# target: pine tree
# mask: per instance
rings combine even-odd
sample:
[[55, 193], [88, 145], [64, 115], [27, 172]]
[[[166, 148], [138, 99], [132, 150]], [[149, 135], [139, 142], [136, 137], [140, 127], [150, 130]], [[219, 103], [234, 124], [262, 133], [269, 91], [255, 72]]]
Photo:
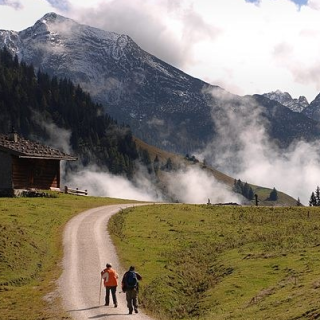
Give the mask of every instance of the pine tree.
[[242, 195], [249, 200], [253, 200], [254, 196], [254, 193], [252, 188], [247, 182], [243, 183], [240, 179], [236, 180], [235, 178], [234, 182], [233, 191]]
[[302, 206], [301, 201], [300, 203], [300, 198], [298, 196], [297, 202], [297, 206]]
[[314, 192], [313, 191], [310, 197], [309, 204], [309, 206], [317, 206], [317, 202], [316, 197]]
[[247, 182], [243, 185], [243, 192], [244, 198], [245, 196], [248, 200], [249, 196], [249, 192], [250, 188]]
[[254, 193], [252, 188], [250, 186], [248, 197], [249, 200], [253, 200], [254, 198]]
[[153, 166], [155, 174], [157, 174], [159, 170], [160, 166], [160, 162], [158, 156], [157, 154], [153, 162]]
[[165, 170], [170, 171], [173, 169], [173, 164], [171, 159], [170, 156], [167, 160], [166, 164], [165, 165]]
[[274, 187], [273, 189], [270, 193], [269, 198], [271, 201], [275, 201], [278, 200], [278, 194], [276, 189]]
[[240, 179], [236, 180], [235, 178], [234, 182], [233, 191], [237, 193], [242, 194], [242, 183]]
[[316, 206], [320, 206], [320, 187], [318, 186], [317, 186], [315, 194]]

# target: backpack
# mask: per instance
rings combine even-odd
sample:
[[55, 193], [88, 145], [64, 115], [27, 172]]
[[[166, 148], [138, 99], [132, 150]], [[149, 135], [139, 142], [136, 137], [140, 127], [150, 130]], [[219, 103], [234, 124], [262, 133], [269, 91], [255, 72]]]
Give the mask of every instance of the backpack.
[[129, 271], [126, 276], [126, 287], [130, 289], [138, 287], [137, 286], [138, 282], [136, 274], [134, 271]]

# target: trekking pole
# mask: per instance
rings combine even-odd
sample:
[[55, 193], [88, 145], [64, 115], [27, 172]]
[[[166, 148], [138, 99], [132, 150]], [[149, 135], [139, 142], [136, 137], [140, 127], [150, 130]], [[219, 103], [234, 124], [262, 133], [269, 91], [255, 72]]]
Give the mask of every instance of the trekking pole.
[[101, 296], [101, 291], [102, 281], [102, 277], [100, 280], [99, 294], [99, 304], [100, 306]]

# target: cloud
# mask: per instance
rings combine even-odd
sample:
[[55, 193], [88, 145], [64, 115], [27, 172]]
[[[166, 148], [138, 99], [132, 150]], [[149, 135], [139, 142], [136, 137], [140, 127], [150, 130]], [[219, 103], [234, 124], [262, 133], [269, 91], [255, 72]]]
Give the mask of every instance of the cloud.
[[240, 105], [236, 96], [231, 95], [227, 92], [220, 89], [216, 89], [211, 92], [215, 102], [212, 106], [212, 117], [216, 133], [216, 136], [199, 157], [214, 163], [217, 169], [230, 174], [236, 177], [246, 164], [243, 158], [249, 155], [255, 155], [255, 160], [258, 157], [264, 157], [265, 150], [262, 149], [264, 145], [269, 144], [266, 132], [266, 128], [269, 124], [265, 118], [260, 116], [262, 111], [259, 105], [253, 102], [252, 98], [243, 99]]
[[261, 162], [254, 162], [254, 157], [249, 161], [250, 154], [243, 160], [248, 161], [247, 165], [240, 174], [246, 179], [253, 179], [256, 184], [267, 186], [271, 188], [275, 186], [277, 190], [283, 191], [297, 199], [299, 197], [301, 201], [304, 205], [307, 205], [311, 194], [319, 184], [320, 169], [319, 165], [320, 161], [320, 143], [307, 143], [303, 141], [299, 141], [291, 146], [281, 154], [276, 153], [274, 150], [270, 149], [268, 155], [258, 159]]
[[88, 194], [91, 196], [100, 196], [144, 201], [161, 201], [162, 199], [146, 180], [142, 179], [136, 184], [121, 176], [116, 176], [102, 170], [96, 166], [92, 166], [84, 169], [82, 169], [69, 175], [64, 183], [72, 188], [78, 188], [82, 190], [88, 190]]
[[[133, 2], [124, 0], [114, 0], [112, 1], [104, 1], [93, 7], [88, 15], [88, 8], [84, 7], [74, 11], [73, 17], [85, 24], [91, 25], [106, 30], [128, 35], [144, 50], [159, 57], [165, 61], [177, 67], [183, 67], [185, 63], [191, 59], [191, 52], [187, 49], [190, 48], [179, 33], [180, 26], [180, 22], [174, 19], [173, 14], [176, 8], [169, 4], [169, 1], [162, 0], [160, 1], [149, 1], [137, 0]], [[74, 8], [78, 8], [78, 3], [74, 3]]]
[[210, 200], [210, 203], [241, 203], [241, 199], [225, 185], [217, 181], [214, 177], [197, 167], [188, 167], [177, 172], [171, 172], [168, 176], [168, 190], [172, 196], [180, 202], [187, 203], [201, 204], [206, 203]]
[[61, 11], [66, 12], [71, 9], [70, 8], [68, 1], [62, 0], [47, 0], [49, 4], [51, 4], [52, 7]]
[[0, 4], [0, 29], [19, 31], [31, 26], [40, 18], [46, 13], [53, 11], [54, 7], [46, 1], [42, 0], [6, 0]]
[[221, 171], [237, 179], [265, 187], [275, 188], [288, 194], [297, 199], [299, 197], [302, 203], [307, 205], [311, 194], [319, 183], [317, 180], [320, 175], [320, 142], [310, 143], [302, 141], [293, 142], [287, 149], [279, 149], [270, 139], [266, 130], [269, 124], [262, 115], [261, 107], [250, 98], [244, 99], [240, 105], [236, 103], [233, 96], [221, 90], [214, 90], [212, 94], [213, 98], [223, 104], [223, 108], [217, 111], [218, 105], [212, 105], [212, 114], [217, 134], [216, 138], [201, 152], [197, 154], [197, 158], [204, 159]]
[[308, 0], [308, 6], [313, 9], [318, 11], [319, 9], [320, 11], [320, 1], [318, 0]]
[[[150, 181], [150, 176], [146, 174], [145, 169], [139, 169], [132, 182], [122, 176], [113, 175], [95, 166], [78, 169], [76, 172], [69, 173], [63, 183], [71, 188], [78, 188], [82, 190], [88, 190], [88, 194], [92, 196], [100, 196], [145, 201], [164, 202], [168, 195], [163, 195]], [[174, 172], [167, 173], [167, 193], [176, 201], [186, 203], [200, 204], [207, 203], [209, 198], [211, 203], [227, 203], [232, 202], [241, 203], [241, 198], [234, 193], [223, 184], [218, 182], [215, 178], [204, 171], [196, 167], [190, 167]]]
[[36, 140], [42, 139], [44, 142], [52, 147], [63, 151], [68, 154], [72, 154], [72, 149], [70, 145], [71, 131], [57, 126], [55, 123], [46, 119], [38, 112], [34, 112], [32, 116], [33, 121], [37, 124], [43, 129], [44, 129], [47, 135], [47, 138], [36, 137]]

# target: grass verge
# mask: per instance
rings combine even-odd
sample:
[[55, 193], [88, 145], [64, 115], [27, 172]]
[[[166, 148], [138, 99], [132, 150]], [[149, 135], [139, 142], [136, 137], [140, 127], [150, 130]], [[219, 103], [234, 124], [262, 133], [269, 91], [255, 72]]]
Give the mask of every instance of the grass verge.
[[140, 295], [142, 305], [160, 319], [193, 319], [204, 320], [241, 319], [245, 320], [268, 319], [320, 319], [320, 210], [315, 207], [244, 207], [193, 205], [155, 205], [127, 209], [113, 216], [108, 227], [124, 266], [135, 265], [144, 278]]

